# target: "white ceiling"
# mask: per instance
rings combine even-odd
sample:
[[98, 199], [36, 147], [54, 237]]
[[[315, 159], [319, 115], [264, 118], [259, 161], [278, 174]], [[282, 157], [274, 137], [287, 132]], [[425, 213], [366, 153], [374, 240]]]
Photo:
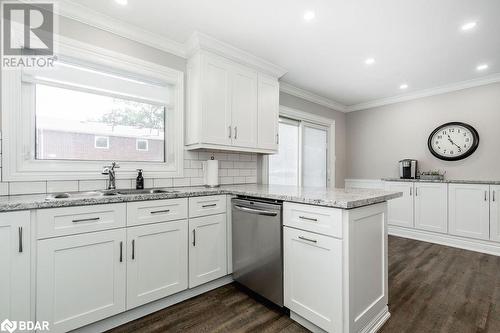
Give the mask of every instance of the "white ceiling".
[[[354, 105], [403, 94], [399, 87], [403, 82], [409, 85], [406, 94], [500, 73], [500, 0], [233, 0], [128, 0], [128, 5], [120, 6], [113, 0], [76, 0], [72, 1], [104, 14], [181, 43], [185, 43], [195, 30], [202, 32], [269, 61], [288, 70], [283, 81], [345, 105]], [[477, 21], [477, 28], [463, 33], [459, 27], [468, 21]], [[302, 16], [306, 10], [314, 10], [316, 18], [306, 23]], [[479, 73], [475, 66], [486, 62], [490, 68]], [[375, 65], [367, 66], [364, 62], [367, 57], [375, 58]]]

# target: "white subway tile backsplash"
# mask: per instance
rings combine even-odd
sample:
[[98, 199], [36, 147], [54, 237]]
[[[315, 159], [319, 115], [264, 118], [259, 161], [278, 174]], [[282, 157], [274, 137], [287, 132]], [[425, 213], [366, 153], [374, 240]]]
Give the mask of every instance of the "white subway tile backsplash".
[[234, 177], [234, 183], [238, 184], [242, 184], [246, 182], [246, 178], [244, 177]]
[[119, 189], [128, 189], [135, 188], [136, 186], [136, 180], [134, 179], [117, 179], [116, 182], [116, 188]]
[[227, 169], [227, 176], [240, 176], [240, 170], [238, 169]]
[[245, 177], [245, 182], [247, 183], [254, 184], [252, 183], [257, 183], [257, 178], [256, 176], [252, 176], [250, 177]]
[[78, 181], [48, 181], [47, 184], [47, 193], [62, 192], [71, 192], [78, 191]]
[[198, 152], [194, 151], [185, 151], [184, 154], [184, 159], [193, 160], [197, 160], [198, 158]]
[[190, 186], [190, 178], [174, 178], [173, 181], [173, 186], [175, 187]]
[[191, 178], [190, 182], [190, 186], [200, 186], [204, 185], [204, 179], [201, 177], [197, 177], [199, 178]]
[[102, 190], [106, 188], [106, 180], [80, 180], [79, 183], [79, 191], [87, 191], [98, 190]]
[[234, 177], [219, 177], [219, 180], [220, 184], [234, 184]]
[[35, 182], [11, 182], [10, 184], [9, 193], [12, 195], [29, 194], [46, 193], [47, 187], [47, 183], [44, 181], [39, 181]]
[[252, 159], [251, 155], [249, 154], [240, 154], [239, 156], [239, 160], [242, 161], [251, 161]]
[[8, 195], [9, 193], [9, 183], [5, 182], [1, 182], [3, 183], [0, 183], [0, 194], [1, 196]]
[[170, 178], [163, 178], [161, 179], [154, 179], [154, 187], [172, 187], [173, 185], [173, 180]]
[[197, 177], [201, 176], [201, 169], [185, 169], [184, 172], [184, 177], [189, 178], [193, 177]]
[[202, 167], [202, 161], [196, 160], [191, 160], [190, 163], [190, 168], [196, 168], [201, 169]]
[[228, 160], [233, 161], [238, 161], [239, 159], [239, 154], [237, 153], [233, 153], [228, 156]]
[[219, 163], [219, 167], [223, 169], [231, 169], [235, 167], [234, 164], [236, 162], [228, 161], [220, 161]]

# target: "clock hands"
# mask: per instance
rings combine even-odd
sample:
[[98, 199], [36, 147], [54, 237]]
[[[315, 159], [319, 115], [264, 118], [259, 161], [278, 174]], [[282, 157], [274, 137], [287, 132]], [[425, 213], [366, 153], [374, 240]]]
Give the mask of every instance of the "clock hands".
[[455, 143], [454, 142], [451, 138], [449, 134], [448, 135], [448, 139], [451, 144], [456, 146], [458, 149], [460, 153], [462, 150], [460, 146]]

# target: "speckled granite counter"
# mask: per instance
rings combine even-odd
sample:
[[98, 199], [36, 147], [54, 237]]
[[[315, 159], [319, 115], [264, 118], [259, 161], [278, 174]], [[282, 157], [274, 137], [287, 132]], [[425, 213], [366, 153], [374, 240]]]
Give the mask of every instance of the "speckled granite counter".
[[389, 178], [382, 178], [383, 181], [400, 182], [418, 182], [439, 183], [449, 183], [470, 184], [483, 184], [496, 185], [500, 185], [500, 181], [498, 180], [455, 180], [451, 179], [437, 180], [412, 179], [411, 179]]
[[399, 197], [403, 193], [368, 189], [331, 189], [309, 188], [290, 186], [258, 185], [229, 185], [214, 189], [199, 187], [169, 188], [169, 190], [177, 191], [169, 193], [138, 194], [60, 199], [47, 199], [47, 194], [37, 195], [11, 196], [0, 197], [0, 212], [11, 211], [89, 205], [126, 202], [179, 198], [223, 194], [241, 195], [300, 203], [346, 209], [350, 209], [378, 203]]

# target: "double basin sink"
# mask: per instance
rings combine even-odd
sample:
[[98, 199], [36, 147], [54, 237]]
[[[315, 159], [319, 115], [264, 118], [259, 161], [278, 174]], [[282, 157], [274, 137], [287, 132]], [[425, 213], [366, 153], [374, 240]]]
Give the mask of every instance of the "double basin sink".
[[122, 190], [106, 190], [98, 191], [76, 192], [69, 192], [55, 193], [50, 195], [45, 199], [50, 200], [73, 199], [95, 198], [97, 197], [110, 196], [129, 195], [146, 194], [150, 194], [173, 193], [179, 192], [174, 190], [158, 189], [142, 189], [138, 190], [132, 189], [124, 189]]

